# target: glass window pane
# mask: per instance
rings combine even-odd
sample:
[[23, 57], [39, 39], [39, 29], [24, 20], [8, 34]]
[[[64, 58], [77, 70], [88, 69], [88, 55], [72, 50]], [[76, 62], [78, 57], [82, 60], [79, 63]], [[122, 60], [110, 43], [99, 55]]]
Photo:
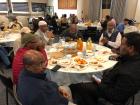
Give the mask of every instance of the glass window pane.
[[7, 7], [7, 3], [1, 3], [0, 1], [0, 11], [7, 11], [8, 10]]
[[32, 11], [35, 12], [41, 12], [45, 11], [46, 4], [44, 3], [36, 3], [32, 2]]
[[28, 2], [14, 2], [12, 3], [13, 7], [13, 11], [18, 11], [25, 12], [29, 12]]

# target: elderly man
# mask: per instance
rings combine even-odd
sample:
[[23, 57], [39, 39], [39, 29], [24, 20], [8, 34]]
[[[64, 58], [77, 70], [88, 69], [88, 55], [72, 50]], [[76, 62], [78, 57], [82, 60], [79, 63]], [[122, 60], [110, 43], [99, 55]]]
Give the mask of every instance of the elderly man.
[[19, 30], [23, 27], [22, 23], [18, 21], [17, 17], [14, 17], [12, 22], [10, 22], [9, 27], [11, 29]]
[[[20, 71], [23, 69], [23, 63], [22, 58], [23, 60], [23, 54], [24, 56], [25, 52], [31, 49], [38, 50], [38, 48], [40, 45], [40, 41], [37, 35], [35, 35], [28, 33], [30, 34], [26, 34], [22, 37], [21, 41], [22, 47], [17, 50], [19, 51], [17, 51], [13, 61], [12, 69], [13, 75], [13, 81], [16, 85], [18, 80], [18, 79]], [[43, 53], [41, 49], [40, 53], [41, 51], [42, 53], [43, 54], [45, 59], [47, 60], [47, 56], [45, 52], [44, 54], [44, 50]]]
[[51, 32], [53, 31], [48, 31], [47, 23], [44, 21], [39, 21], [39, 22], [38, 24], [39, 28], [35, 34], [39, 36], [41, 39], [41, 41], [42, 39], [44, 43], [45, 41], [45, 44], [50, 44], [52, 41], [52, 37], [54, 37], [53, 33]]
[[44, 73], [46, 69], [45, 60], [43, 56], [40, 52], [34, 50], [30, 50], [26, 52], [23, 57], [24, 69], [21, 73], [18, 84], [17, 92], [20, 100], [23, 105], [75, 105], [69, 102], [68, 101], [69, 94], [63, 90], [64, 89], [59, 88], [57, 84], [51, 81], [46, 78], [46, 74]]
[[[125, 34], [123, 38], [122, 37], [122, 42], [120, 48], [120, 54], [119, 61], [111, 70], [107, 71], [103, 74], [103, 77], [100, 82], [98, 79], [94, 78], [95, 81], [93, 83], [85, 84], [81, 84], [81, 88], [79, 85], [79, 88], [75, 89], [76, 93], [80, 95], [77, 95], [82, 97], [78, 105], [109, 105], [105, 103], [108, 102], [113, 104], [110, 105], [125, 105], [126, 101], [132, 96], [136, 94], [140, 89], [140, 65], [139, 67], [140, 63], [140, 33], [133, 32], [131, 33]], [[99, 102], [96, 100], [100, 99], [100, 101]], [[101, 104], [96, 104], [100, 102]], [[100, 98], [102, 98], [102, 102], [101, 100]]]
[[65, 38], [66, 40], [70, 40], [70, 39], [74, 40], [77, 39], [78, 30], [77, 29], [77, 25], [75, 24], [71, 24], [69, 28], [65, 30], [64, 31], [62, 34]]
[[107, 24], [107, 31], [103, 32], [103, 33], [100, 38], [99, 40], [99, 44], [102, 45], [103, 45], [110, 48], [118, 49], [120, 47], [121, 43], [121, 38], [122, 38], [121, 34], [117, 31], [115, 29], [115, 24], [111, 21], [110, 20]]

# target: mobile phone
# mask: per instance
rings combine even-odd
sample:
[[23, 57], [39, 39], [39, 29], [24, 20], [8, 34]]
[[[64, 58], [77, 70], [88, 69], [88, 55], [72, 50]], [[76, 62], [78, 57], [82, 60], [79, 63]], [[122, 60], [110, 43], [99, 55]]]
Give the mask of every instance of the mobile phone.
[[50, 70], [56, 72], [62, 67], [60, 65], [57, 65]]

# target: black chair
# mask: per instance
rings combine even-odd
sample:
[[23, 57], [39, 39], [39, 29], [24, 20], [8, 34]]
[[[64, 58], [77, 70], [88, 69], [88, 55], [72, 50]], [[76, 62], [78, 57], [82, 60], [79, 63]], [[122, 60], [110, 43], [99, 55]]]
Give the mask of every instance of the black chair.
[[[129, 98], [124, 105], [140, 105], [140, 91], [137, 92], [137, 93]], [[106, 100], [102, 98], [98, 98], [100, 99], [98, 101], [99, 105], [113, 105], [113, 104]]]
[[87, 27], [87, 30], [85, 32], [85, 39], [88, 39], [88, 37], [92, 37], [91, 38], [94, 43], [96, 40], [97, 28], [98, 27]]
[[13, 85], [12, 79], [9, 77], [4, 76], [6, 75], [0, 74], [0, 79], [5, 87], [6, 89], [6, 105], [9, 105], [9, 94], [13, 97], [17, 105], [21, 105], [21, 104], [17, 97], [16, 92], [15, 85]]

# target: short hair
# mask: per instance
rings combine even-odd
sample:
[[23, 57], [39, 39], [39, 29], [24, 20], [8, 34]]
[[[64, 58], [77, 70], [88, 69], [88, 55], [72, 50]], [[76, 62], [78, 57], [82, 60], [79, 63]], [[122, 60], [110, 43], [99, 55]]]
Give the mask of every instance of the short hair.
[[26, 52], [25, 53], [23, 57], [23, 64], [26, 65], [32, 65], [36, 62], [38, 62], [38, 60], [42, 54], [39, 52], [35, 50], [29, 50]]
[[124, 34], [124, 36], [127, 40], [127, 45], [130, 46], [134, 46], [135, 51], [139, 53], [140, 55], [140, 33], [138, 32], [132, 32]]
[[124, 21], [129, 21], [127, 22], [131, 21], [127, 18], [125, 18]]

